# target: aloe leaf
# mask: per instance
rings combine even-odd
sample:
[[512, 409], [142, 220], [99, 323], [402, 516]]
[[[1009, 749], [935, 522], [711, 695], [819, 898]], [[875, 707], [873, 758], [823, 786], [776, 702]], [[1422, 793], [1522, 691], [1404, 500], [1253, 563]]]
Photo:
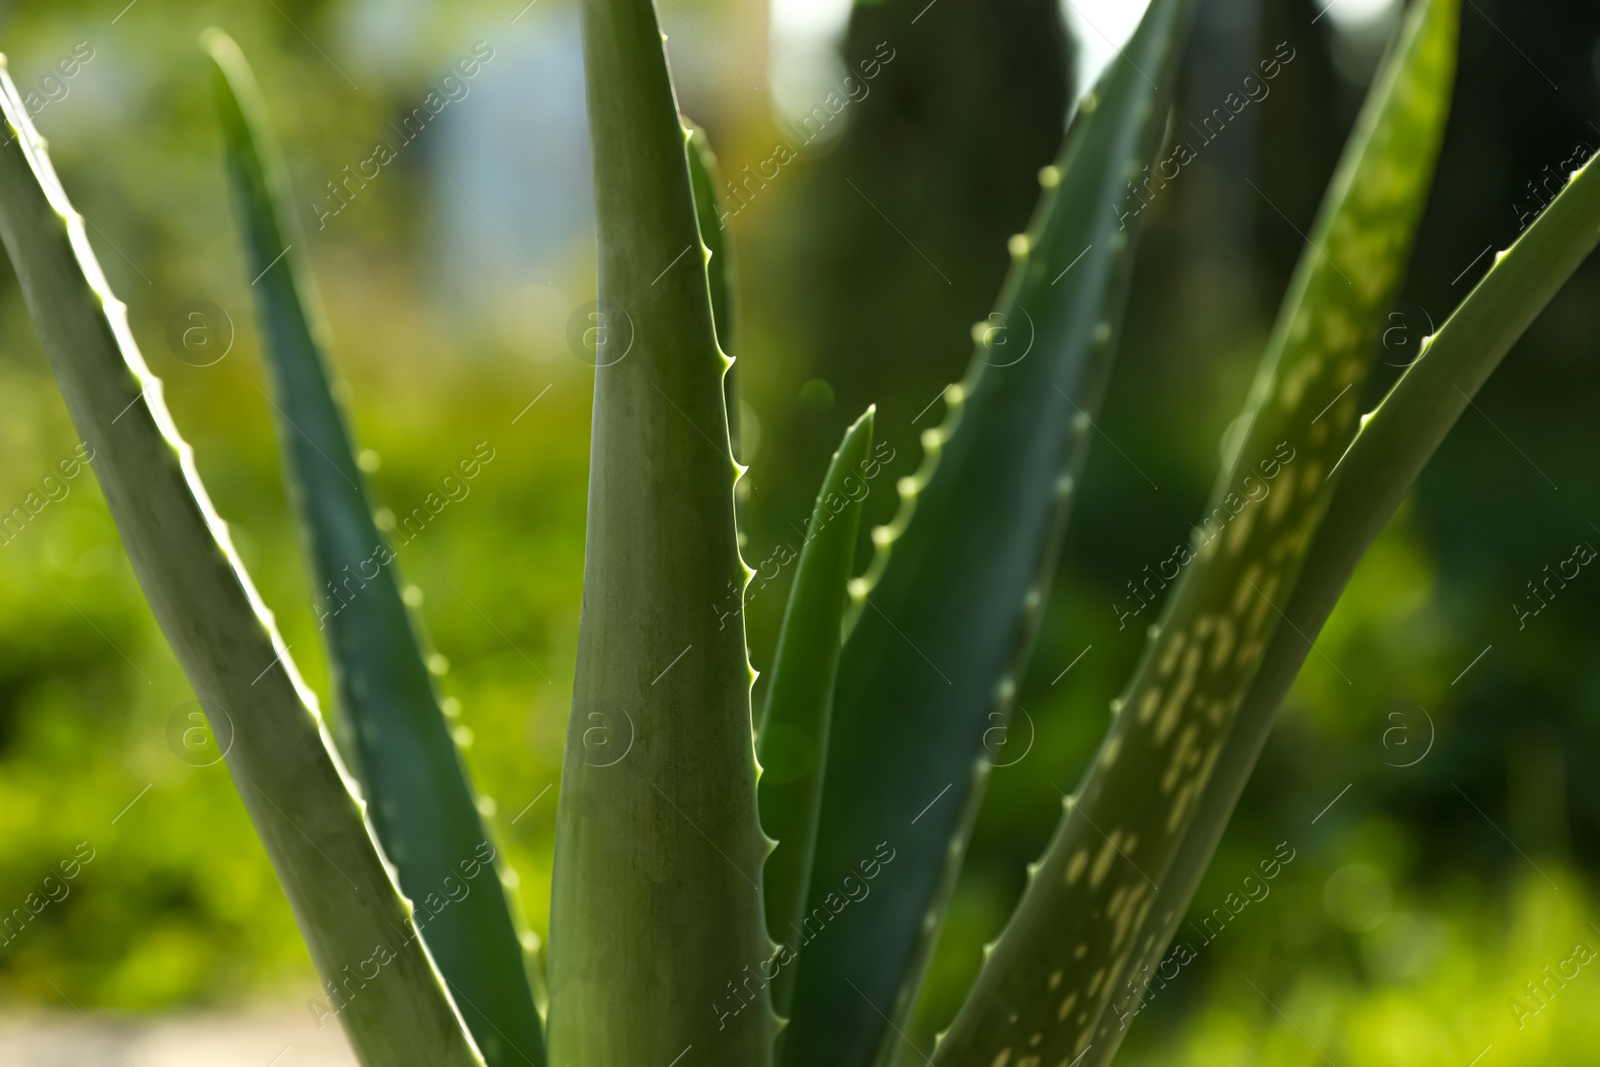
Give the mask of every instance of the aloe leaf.
[[330, 388], [309, 272], [303, 270], [288, 185], [253, 74], [234, 40], [214, 29], [203, 40], [214, 63], [230, 173], [274, 383], [276, 423], [311, 554], [322, 627], [371, 817], [385, 854], [395, 865], [402, 891], [418, 905], [417, 923], [489, 1066], [543, 1065], [543, 1038], [520, 943], [499, 877], [495, 853], [437, 699], [401, 594], [393, 551], [375, 526], [347, 427]]
[[759, 811], [764, 832], [777, 843], [765, 866], [765, 907], [769, 934], [782, 945], [772, 981], [773, 1008], [783, 1016], [793, 989], [794, 961], [806, 939], [805, 902], [816, 835], [847, 588], [853, 564], [873, 430], [874, 408], [869, 408], [847, 431], [830, 465], [809, 520], [770, 673], [758, 749], [762, 772], [758, 784]]
[[[1590, 253], [1600, 237], [1600, 170], [1592, 158], [1462, 303], [1363, 426], [1335, 472], [1334, 495], [1308, 555], [1293, 597], [1283, 607], [1288, 628], [1276, 634], [1264, 653], [1260, 669], [1237, 714], [1229, 761], [1220, 762], [1195, 815], [1195, 825], [1164, 884], [1155, 912], [1182, 911], [1210, 859], [1268, 735], [1276, 713], [1366, 549], [1386, 525], [1422, 469], [1469, 402], [1532, 321]], [[1168, 891], [1186, 885], [1187, 889], [1168, 903]]]
[[0, 149], [0, 233], [78, 433], [93, 447], [95, 471], [143, 591], [220, 739], [232, 734], [225, 761], [288, 898], [327, 993], [326, 1012], [337, 1015], [360, 1061], [369, 1067], [468, 1065], [483, 1063], [411, 921], [411, 907], [402, 897], [364, 819], [364, 809], [326, 735], [314, 696], [304, 684], [199, 479], [192, 450], [181, 438], [163, 399], [162, 384], [148, 369], [88, 240], [83, 219], [71, 206], [9, 74], [0, 74], [0, 106], [14, 135]]
[[719, 191], [720, 173], [716, 158], [706, 134], [700, 127], [685, 121], [689, 134], [688, 160], [701, 240], [707, 251], [706, 269], [715, 330], [719, 348], [734, 361], [724, 377], [725, 401], [732, 452], [737, 460], [740, 456], [739, 415], [733, 313], [733, 287], [737, 276], [730, 237], [721, 220], [724, 212]]
[[788, 1067], [859, 1067], [874, 1060], [909, 1010], [986, 780], [982, 738], [1010, 715], [1018, 676], [1031, 650], [1092, 422], [1105, 388], [1132, 266], [1139, 203], [1128, 190], [1156, 151], [1176, 79], [1175, 64], [1194, 7], [1190, 0], [1153, 0], [1137, 32], [1070, 124], [1056, 165], [1042, 173], [1043, 197], [1029, 232], [1012, 239], [1013, 265], [994, 314], [974, 329], [977, 348], [965, 379], [947, 389], [945, 424], [924, 433], [925, 467], [901, 486], [901, 510], [891, 526], [873, 531], [880, 551], [854, 591], [854, 623], [842, 654], [808, 912], [841, 900], [839, 883], [877, 855], [894, 857], [867, 897], [842, 908], [804, 952], [782, 1057]]
[[1141, 964], [1159, 958], [1189, 901], [1200, 871], [1175, 866], [1188, 836], [1213, 829], [1195, 823], [1196, 808], [1216, 767], [1243, 768], [1235, 722], [1270, 641], [1290, 638], [1278, 606], [1288, 602], [1333, 490], [1328, 476], [1349, 438], [1359, 393], [1385, 317], [1397, 294], [1436, 162], [1453, 82], [1458, 0], [1426, 0], [1414, 6], [1364, 108], [1286, 298], [1247, 409], [1248, 431], [1192, 539], [1155, 567], [1157, 583], [1178, 582], [1105, 739], [1041, 862], [1031, 867], [1028, 887], [1004, 934], [989, 951], [973, 991], [937, 1050], [939, 1064], [987, 1064], [1003, 1057], [1077, 1060], [1085, 1067], [1109, 1062], [1150, 978]]
[[558, 811], [551, 918], [549, 1052], [555, 1065], [669, 1064], [692, 1048], [695, 1061], [758, 1066], [768, 1062], [776, 1025], [760, 966], [771, 954], [759, 887], [767, 848], [757, 817], [749, 668], [741, 615], [730, 625], [716, 610], [730, 585], [738, 595], [747, 576], [736, 547], [733, 506], [736, 466], [730, 454], [723, 389], [727, 359], [718, 352], [686, 151], [658, 24], [650, 0], [585, 0], [581, 8], [597, 211], [601, 302], [625, 328], [608, 330], [596, 369], [584, 589], [574, 695]]

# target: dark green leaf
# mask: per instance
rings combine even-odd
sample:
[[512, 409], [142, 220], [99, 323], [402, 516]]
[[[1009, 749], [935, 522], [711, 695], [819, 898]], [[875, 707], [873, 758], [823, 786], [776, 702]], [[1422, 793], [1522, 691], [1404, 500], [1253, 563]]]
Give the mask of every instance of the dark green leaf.
[[288, 187], [253, 74], [234, 41], [214, 30], [205, 42], [213, 60], [231, 178], [276, 396], [275, 421], [313, 566], [319, 617], [374, 828], [424, 931], [423, 936], [490, 1067], [544, 1064], [543, 1039], [523, 956], [488, 836], [430, 679], [401, 595], [394, 552], [375, 526], [347, 427], [331, 390], [308, 274], [302, 270]]
[[1106, 385], [1132, 266], [1139, 205], [1128, 184], [1154, 157], [1177, 78], [1174, 65], [1194, 7], [1190, 0], [1153, 0], [1141, 26], [1068, 129], [1058, 162], [1042, 175], [1045, 193], [1029, 233], [1012, 239], [1013, 267], [993, 315], [974, 329], [977, 349], [966, 378], [946, 391], [946, 423], [925, 433], [925, 468], [902, 488], [902, 511], [890, 528], [873, 532], [880, 549], [854, 606], [857, 618], [842, 655], [808, 914], [839, 901], [841, 880], [878, 855], [893, 855], [866, 898], [838, 910], [803, 953], [783, 1060], [790, 1067], [862, 1067], [873, 1062], [908, 1011], [963, 850], [988, 768], [982, 761], [985, 733], [1009, 720], [1018, 676], [1031, 650], [1092, 422]]
[[770, 935], [785, 946], [772, 982], [774, 1009], [782, 1016], [793, 990], [794, 963], [806, 938], [803, 922], [816, 834], [847, 591], [859, 527], [861, 503], [867, 493], [874, 411], [871, 407], [849, 428], [828, 470], [807, 527], [770, 674], [758, 749], [762, 770], [757, 788], [763, 831], [778, 844], [766, 862], [765, 905]]

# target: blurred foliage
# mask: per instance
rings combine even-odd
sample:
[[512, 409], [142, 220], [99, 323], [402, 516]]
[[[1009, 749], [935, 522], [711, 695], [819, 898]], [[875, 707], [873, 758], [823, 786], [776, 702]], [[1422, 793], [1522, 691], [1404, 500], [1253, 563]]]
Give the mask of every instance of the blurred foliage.
[[[214, 21], [235, 33], [257, 67], [293, 172], [356, 431], [383, 504], [406, 512], [482, 440], [497, 452], [480, 477], [398, 556], [480, 787], [534, 930], [546, 931], [551, 835], [580, 601], [590, 370], [567, 350], [567, 316], [592, 294], [592, 248], [488, 294], [503, 314], [464, 315], [440, 266], [443, 139], [408, 152], [323, 231], [308, 203], [479, 38], [505, 48], [479, 81], [514, 77], [515, 43], [571, 14], [561, 3], [230, 3], [114, 0], [0, 5], [0, 37], [19, 85], [37, 85], [81, 40], [95, 52], [36, 117], [222, 514], [308, 678], [327, 702], [327, 674], [275, 450], [245, 271], [230, 216], [197, 32]], [[1123, 1055], [1132, 1063], [1465, 1065], [1489, 1045], [1488, 1063], [1600, 1063], [1600, 970], [1586, 964], [1535, 1013], [1524, 986], [1600, 939], [1595, 877], [1600, 867], [1600, 660], [1592, 653], [1600, 580], [1584, 572], [1521, 630], [1513, 605], [1581, 540], [1599, 544], [1600, 490], [1592, 476], [1600, 269], [1576, 277], [1486, 387], [1366, 561], [1309, 660], [1190, 915], [1197, 926], [1283, 841], [1296, 851], [1260, 902], [1248, 904], [1142, 1011]], [[91, 475], [58, 478], [78, 445], [7, 270], [0, 270], [0, 509], [49, 500], [0, 550], [0, 909], [60, 893], [0, 948], [0, 997], [60, 1008], [58, 989], [81, 1007], [154, 1009], [311, 993], [309, 960], [223, 766], [190, 767], [169, 749], [168, 723], [193, 698], [140, 596]], [[1027, 755], [995, 773], [910, 1043], [928, 1049], [1007, 913], [1142, 646], [1111, 608], [1125, 582], [1170, 551], [1202, 504], [1279, 298], [1382, 44], [1304, 1], [1209, 0], [1207, 30], [1184, 75], [1176, 121], [1210, 111], [1213, 92], [1287, 40], [1297, 52], [1267, 99], [1153, 203], [1121, 355], [1008, 751]], [[898, 455], [867, 502], [880, 519], [918, 458], [916, 416], [959, 371], [1005, 265], [1004, 238], [1027, 223], [1037, 166], [1052, 156], [1068, 104], [1073, 54], [1050, 3], [888, 0], [855, 10], [842, 50], [852, 64], [888, 40], [896, 55], [831, 136], [807, 146], [728, 223], [741, 260], [741, 385], [748, 416], [747, 560], [756, 565], [794, 534], [841, 430], [871, 400]], [[1511, 241], [1543, 171], [1600, 144], [1599, 9], [1480, 1], [1466, 11], [1456, 107], [1414, 269], [1384, 347], [1375, 398], [1484, 268], [1474, 257]], [[789, 132], [746, 79], [765, 70], [766, 15], [761, 4], [685, 0], [662, 6], [686, 112], [706, 127], [729, 176], [769, 158]], [[204, 298], [232, 316], [234, 348], [212, 367], [179, 358], [166, 336], [175, 309]], [[769, 662], [787, 574], [749, 612], [753, 662]], [[483, 228], [483, 254], [505, 255], [504, 236]], [[94, 859], [59, 881], [83, 841]]]

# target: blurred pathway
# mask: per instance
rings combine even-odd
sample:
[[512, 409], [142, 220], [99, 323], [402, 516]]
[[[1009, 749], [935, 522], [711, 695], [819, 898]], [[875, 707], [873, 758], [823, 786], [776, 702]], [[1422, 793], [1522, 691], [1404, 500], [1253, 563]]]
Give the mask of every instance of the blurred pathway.
[[311, 1014], [301, 1005], [274, 1005], [228, 1013], [139, 1016], [92, 1014], [88, 1017], [72, 1012], [0, 1015], [0, 1064], [17, 1067], [269, 1067], [357, 1067], [338, 1026], [330, 1021], [320, 1032]]

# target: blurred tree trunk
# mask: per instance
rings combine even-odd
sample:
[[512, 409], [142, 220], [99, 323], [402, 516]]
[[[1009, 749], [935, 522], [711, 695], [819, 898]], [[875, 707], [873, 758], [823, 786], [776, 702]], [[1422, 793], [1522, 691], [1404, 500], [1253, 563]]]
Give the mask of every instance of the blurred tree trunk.
[[[908, 473], [921, 456], [915, 437], [943, 414], [937, 404], [912, 425], [913, 418], [963, 372], [972, 347], [971, 325], [988, 314], [1008, 265], [1006, 238], [1026, 227], [1039, 195], [1037, 172], [1058, 150], [1073, 80], [1071, 51], [1055, 0], [888, 0], [855, 6], [841, 51], [846, 70], [859, 73], [864, 62], [882, 65], [862, 96], [844, 111], [849, 123], [833, 145], [814, 143], [787, 220], [785, 276], [794, 282], [777, 295], [775, 312], [804, 368], [801, 379], [822, 378], [832, 386], [834, 403], [781, 404], [771, 434], [785, 446], [763, 464], [794, 467], [762, 479], [763, 488], [782, 486], [786, 496], [757, 501], [774, 530], [805, 509], [841, 429], [869, 403], [879, 403], [879, 437], [897, 450], [894, 474]], [[893, 512], [894, 495], [885, 483], [872, 489], [862, 535]]]

